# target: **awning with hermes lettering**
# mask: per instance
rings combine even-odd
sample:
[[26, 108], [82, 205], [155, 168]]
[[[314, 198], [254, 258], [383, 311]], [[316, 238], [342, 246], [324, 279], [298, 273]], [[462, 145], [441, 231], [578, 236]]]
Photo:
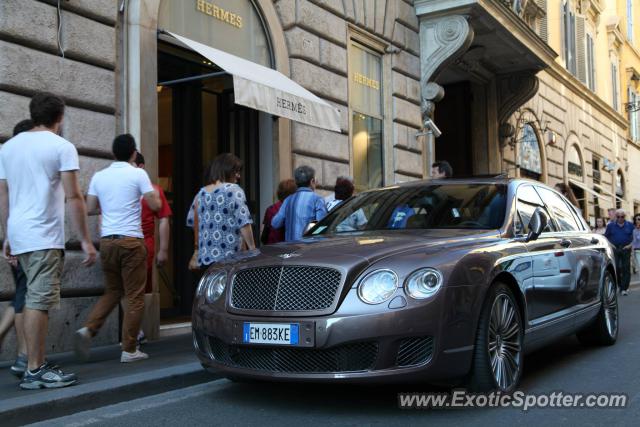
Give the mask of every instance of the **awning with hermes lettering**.
[[171, 36], [192, 50], [203, 56], [233, 76], [235, 103], [268, 113], [325, 129], [340, 132], [340, 121], [339, 112], [328, 103], [304, 88], [278, 71], [211, 47], [179, 35], [167, 31], [165, 33]]

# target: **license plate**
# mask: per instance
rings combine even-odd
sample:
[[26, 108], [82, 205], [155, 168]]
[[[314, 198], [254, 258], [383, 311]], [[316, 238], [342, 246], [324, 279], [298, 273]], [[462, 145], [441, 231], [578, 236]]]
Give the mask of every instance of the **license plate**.
[[288, 345], [297, 345], [299, 341], [299, 324], [286, 324], [264, 323], [255, 323], [245, 322], [243, 325], [243, 343], [269, 344]]

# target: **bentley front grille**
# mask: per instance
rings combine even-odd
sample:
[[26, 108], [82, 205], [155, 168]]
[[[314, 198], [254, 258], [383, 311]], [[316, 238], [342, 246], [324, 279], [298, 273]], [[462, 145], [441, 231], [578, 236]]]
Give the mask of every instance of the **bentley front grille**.
[[312, 311], [325, 310], [331, 307], [335, 299], [341, 283], [341, 272], [335, 269], [322, 267], [292, 266], [272, 266], [247, 269], [240, 271], [233, 276], [232, 285], [231, 306], [237, 309], [264, 311]]

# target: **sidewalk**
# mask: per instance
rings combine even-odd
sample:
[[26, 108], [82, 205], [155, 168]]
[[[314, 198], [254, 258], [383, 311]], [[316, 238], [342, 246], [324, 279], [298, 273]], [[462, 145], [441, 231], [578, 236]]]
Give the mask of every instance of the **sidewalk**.
[[53, 362], [60, 365], [63, 371], [77, 373], [79, 380], [76, 385], [61, 389], [29, 391], [19, 389], [19, 381], [7, 371], [10, 363], [0, 363], [0, 417], [3, 426], [18, 425], [128, 400], [164, 392], [212, 380], [215, 376], [204, 371], [194, 354], [190, 333], [161, 339], [145, 345], [141, 348], [151, 356], [149, 360], [128, 364], [119, 363], [120, 347], [116, 345], [92, 349], [91, 360], [86, 363], [78, 363], [72, 353], [57, 354], [47, 357]]

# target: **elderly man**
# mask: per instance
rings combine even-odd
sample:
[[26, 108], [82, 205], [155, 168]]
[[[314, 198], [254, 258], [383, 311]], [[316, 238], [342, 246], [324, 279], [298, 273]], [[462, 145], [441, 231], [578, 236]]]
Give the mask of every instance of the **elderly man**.
[[315, 170], [308, 166], [303, 165], [295, 169], [294, 174], [295, 181], [298, 188], [296, 192], [285, 199], [279, 211], [272, 220], [272, 227], [278, 229], [284, 226], [285, 230], [285, 241], [290, 242], [301, 240], [304, 233], [308, 225], [312, 222], [320, 221], [327, 214], [327, 210], [324, 201], [321, 196], [315, 193], [316, 183], [315, 174]]
[[615, 221], [609, 223], [604, 234], [615, 248], [615, 253], [618, 281], [618, 285], [622, 295], [628, 295], [628, 290], [630, 282], [630, 260], [634, 226], [632, 223], [626, 220], [626, 214], [624, 210], [618, 209], [615, 215]]

